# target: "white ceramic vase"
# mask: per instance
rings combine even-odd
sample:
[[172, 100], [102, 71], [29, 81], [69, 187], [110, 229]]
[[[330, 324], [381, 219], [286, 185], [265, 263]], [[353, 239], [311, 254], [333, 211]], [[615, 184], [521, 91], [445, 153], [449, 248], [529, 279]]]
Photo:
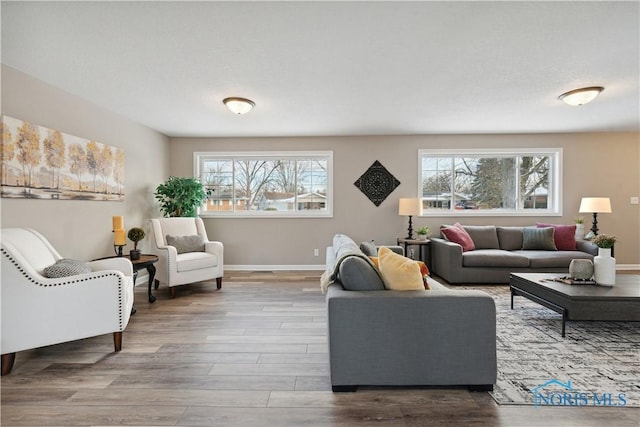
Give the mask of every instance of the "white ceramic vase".
[[584, 239], [585, 234], [584, 229], [584, 224], [576, 224], [575, 237], [575, 239], [580, 240]]
[[597, 284], [611, 286], [615, 285], [616, 267], [616, 262], [615, 258], [611, 257], [611, 248], [599, 248], [598, 255], [594, 259], [594, 279]]

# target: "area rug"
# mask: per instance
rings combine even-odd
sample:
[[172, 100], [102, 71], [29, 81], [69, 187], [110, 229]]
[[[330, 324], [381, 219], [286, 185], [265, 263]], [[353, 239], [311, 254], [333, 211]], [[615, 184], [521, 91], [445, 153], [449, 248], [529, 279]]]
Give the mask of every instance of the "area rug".
[[497, 404], [576, 406], [617, 406], [640, 407], [640, 322], [567, 322], [565, 338], [561, 337], [561, 315], [521, 297], [515, 297], [514, 310], [510, 310], [510, 297], [508, 291], [496, 289], [483, 289], [495, 297], [497, 313], [497, 341], [498, 379], [492, 395]]

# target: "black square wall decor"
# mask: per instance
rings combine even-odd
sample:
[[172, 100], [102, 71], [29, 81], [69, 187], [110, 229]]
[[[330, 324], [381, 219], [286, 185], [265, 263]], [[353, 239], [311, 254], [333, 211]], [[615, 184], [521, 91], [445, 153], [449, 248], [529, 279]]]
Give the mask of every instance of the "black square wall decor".
[[358, 178], [358, 180], [353, 184], [360, 189], [375, 206], [379, 206], [401, 183], [377, 160]]

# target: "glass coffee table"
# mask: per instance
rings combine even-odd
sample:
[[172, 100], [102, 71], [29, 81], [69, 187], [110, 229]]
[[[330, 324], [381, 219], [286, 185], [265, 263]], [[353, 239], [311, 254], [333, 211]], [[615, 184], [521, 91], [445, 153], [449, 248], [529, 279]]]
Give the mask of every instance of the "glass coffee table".
[[511, 309], [514, 309], [514, 296], [522, 296], [562, 315], [562, 337], [565, 337], [565, 326], [567, 321], [640, 321], [640, 274], [617, 274], [615, 286], [583, 285], [571, 285], [550, 280], [564, 275], [553, 273], [511, 273], [510, 278], [511, 302]]

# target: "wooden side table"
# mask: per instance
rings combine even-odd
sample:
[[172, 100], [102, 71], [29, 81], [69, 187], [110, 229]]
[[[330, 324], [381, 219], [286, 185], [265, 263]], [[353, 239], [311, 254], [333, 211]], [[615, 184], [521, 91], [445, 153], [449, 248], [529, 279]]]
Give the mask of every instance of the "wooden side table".
[[430, 270], [432, 261], [431, 252], [429, 246], [431, 241], [428, 239], [423, 240], [403, 238], [397, 238], [397, 245], [404, 245], [405, 256], [408, 256], [408, 246], [419, 246], [419, 256], [420, 260], [425, 262]]
[[146, 268], [149, 275], [148, 288], [148, 300], [151, 304], [156, 301], [156, 297], [152, 295], [152, 284], [154, 280], [156, 272], [156, 269], [154, 265], [159, 260], [158, 256], [151, 254], [141, 254], [140, 259], [135, 260], [131, 260], [129, 254], [123, 257], [130, 260], [132, 264], [134, 272], [134, 287], [138, 275], [138, 271]]

